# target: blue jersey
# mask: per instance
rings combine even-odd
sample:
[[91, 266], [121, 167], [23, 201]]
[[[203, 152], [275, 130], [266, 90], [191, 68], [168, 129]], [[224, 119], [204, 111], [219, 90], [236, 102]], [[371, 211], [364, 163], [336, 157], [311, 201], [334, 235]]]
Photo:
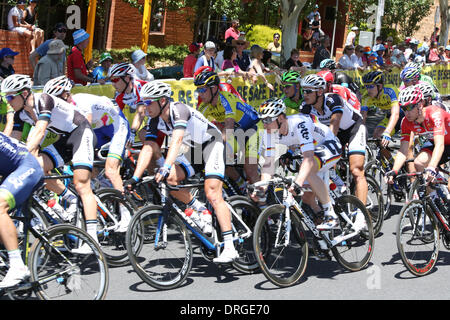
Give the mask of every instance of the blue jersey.
[[0, 132], [0, 175], [6, 176], [13, 172], [18, 168], [22, 161], [29, 153], [26, 147], [15, 139], [11, 138]]

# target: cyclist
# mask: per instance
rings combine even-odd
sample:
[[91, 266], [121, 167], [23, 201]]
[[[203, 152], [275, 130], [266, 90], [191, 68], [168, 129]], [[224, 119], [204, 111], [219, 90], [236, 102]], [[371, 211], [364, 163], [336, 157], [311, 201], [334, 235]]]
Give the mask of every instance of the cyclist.
[[[333, 167], [341, 157], [341, 145], [338, 139], [327, 126], [319, 122], [317, 118], [303, 109], [301, 113], [289, 116], [285, 115], [286, 107], [282, 99], [273, 98], [264, 102], [259, 109], [259, 114], [265, 129], [262, 142], [262, 154], [265, 160], [261, 172], [261, 181], [269, 180], [275, 172], [275, 144], [282, 144], [289, 148], [294, 147], [302, 154], [303, 158], [297, 177], [288, 190], [295, 196], [299, 193], [304, 185], [308, 184], [316, 195], [323, 209], [324, 215], [324, 221], [316, 227], [321, 230], [327, 230], [337, 226], [337, 216], [334, 210], [326, 183], [329, 169]], [[317, 204], [312, 208], [318, 212]], [[312, 204], [313, 202], [306, 200], [305, 193], [304, 200]], [[263, 191], [268, 189], [264, 186]], [[358, 227], [363, 226], [359, 223]]]
[[303, 97], [302, 90], [300, 84], [301, 79], [301, 75], [299, 72], [290, 70], [292, 71], [287, 71], [282, 74], [281, 79], [281, 87], [283, 91], [283, 96], [281, 97], [284, 101], [286, 108], [286, 115], [298, 114], [303, 101]]
[[400, 124], [404, 114], [399, 107], [396, 93], [393, 87], [385, 84], [385, 77], [382, 71], [372, 71], [362, 76], [362, 81], [367, 91], [367, 92], [363, 97], [361, 105], [361, 113], [365, 122], [367, 117], [367, 113], [370, 107], [375, 106], [383, 112], [385, 113], [385, 118], [378, 124], [373, 133], [373, 138], [382, 138], [381, 145], [384, 147], [382, 151], [387, 159], [391, 158], [390, 153], [384, 148], [388, 146], [393, 134], [400, 129]]
[[[91, 175], [93, 160], [94, 133], [87, 119], [70, 104], [60, 99], [45, 93], [35, 93], [31, 92], [32, 83], [31, 78], [25, 75], [15, 74], [6, 78], [1, 85], [1, 91], [6, 94], [6, 99], [17, 115], [18, 126], [17, 130], [21, 132], [25, 122], [35, 126], [34, 130], [30, 131], [26, 144], [29, 151], [38, 158], [45, 172], [62, 166], [72, 160], [75, 189], [82, 200], [86, 221], [87, 231], [97, 242], [97, 214], [96, 201], [91, 188]], [[45, 148], [39, 154], [40, 144], [45, 136], [46, 130], [53, 131], [60, 136], [59, 140], [52, 145]], [[52, 186], [52, 190], [65, 199], [70, 199], [75, 196], [67, 189], [61, 189], [60, 185], [56, 183], [51, 184], [50, 180], [48, 184]], [[79, 253], [89, 253], [90, 249], [86, 244], [79, 248]]]
[[425, 82], [429, 83], [437, 91], [438, 91], [431, 77], [427, 75], [421, 73], [423, 64], [421, 63], [412, 62], [408, 62], [405, 66], [404, 68], [406, 68], [410, 67], [415, 68], [419, 70], [420, 76], [419, 80]]
[[448, 112], [450, 112], [450, 108], [443, 104], [439, 92], [436, 92], [434, 88], [427, 82], [422, 82], [416, 85], [417, 86], [418, 86], [422, 93], [423, 97], [425, 101], [425, 105], [436, 105]]
[[361, 114], [354, 108], [343, 100], [338, 94], [325, 92], [327, 85], [325, 79], [318, 75], [314, 74], [310, 74], [302, 79], [301, 84], [304, 94], [303, 112], [310, 113], [316, 116], [319, 121], [329, 127], [333, 134], [337, 136], [343, 146], [348, 145], [348, 153], [350, 168], [355, 180], [356, 190], [356, 196], [365, 204], [367, 200], [368, 187], [364, 172], [364, 166], [366, 146], [366, 129]]
[[[222, 133], [224, 140], [233, 152], [227, 151], [227, 162], [234, 161], [234, 155], [238, 148], [245, 151], [244, 169], [246, 176], [250, 183], [255, 183], [258, 179], [258, 166], [257, 162], [258, 152], [257, 148], [258, 144], [257, 125], [259, 121], [258, 115], [255, 109], [242, 101], [234, 95], [228, 92], [221, 92], [219, 89], [220, 78], [215, 72], [206, 72], [199, 73], [194, 79], [194, 83], [197, 87], [197, 92], [203, 103], [198, 107], [198, 111], [204, 115], [209, 121], [215, 121], [220, 123], [219, 128], [223, 126]], [[236, 180], [237, 184], [243, 186], [240, 176], [231, 169], [227, 168], [227, 172], [232, 179]]]
[[[221, 229], [224, 241], [224, 248], [220, 256], [213, 260], [217, 263], [229, 263], [238, 258], [238, 254], [234, 247], [230, 212], [222, 196], [222, 181], [225, 169], [224, 156], [224, 146], [220, 130], [210, 122], [198, 111], [182, 103], [170, 101], [172, 91], [170, 85], [159, 81], [153, 81], [144, 85], [141, 91], [141, 96], [146, 107], [147, 112], [151, 119], [147, 127], [146, 141], [155, 140], [158, 129], [171, 137], [171, 143], [164, 164], [159, 170], [155, 177], [157, 182], [167, 179], [169, 184], [177, 184], [189, 176], [186, 169], [181, 165], [175, 163], [183, 143], [191, 147], [191, 155], [194, 161], [191, 169], [198, 171], [205, 170], [205, 191], [206, 197], [214, 209]], [[173, 196], [190, 206], [194, 199], [188, 189], [172, 192]], [[141, 161], [149, 160], [139, 156], [137, 168], [142, 165]], [[202, 216], [209, 227], [211, 217]], [[210, 230], [204, 232], [210, 234]]]
[[25, 266], [18, 245], [18, 241], [16, 228], [8, 213], [15, 208], [20, 207], [31, 195], [35, 188], [42, 184], [44, 175], [43, 171], [38, 161], [32, 154], [28, 152], [27, 148], [16, 140], [0, 132], [0, 160], [2, 164], [0, 167], [0, 176], [4, 177], [0, 185], [0, 239], [8, 252], [9, 262], [9, 269], [6, 275], [0, 283], [0, 288], [5, 288], [14, 286], [27, 279], [30, 275], [29, 269]]
[[336, 71], [337, 65], [336, 67], [336, 62], [332, 59], [324, 59], [320, 64], [319, 68], [323, 71], [323, 70], [327, 70], [331, 71], [334, 77], [334, 84], [337, 84], [342, 86], [348, 88], [356, 94], [359, 100], [361, 100], [361, 95], [359, 90], [359, 86], [354, 82], [352, 78], [345, 73], [343, 72]]
[[334, 83], [334, 76], [332, 72], [328, 70], [322, 70], [316, 74], [324, 78], [327, 84], [326, 88], [325, 93], [330, 93], [332, 92], [338, 94], [342, 99], [348, 103], [353, 107], [358, 110], [360, 110], [361, 106], [360, 102], [358, 98], [354, 92], [353, 92], [347, 87], [342, 86]]
[[[414, 134], [428, 134], [430, 140], [425, 143], [414, 161], [414, 165], [417, 171], [423, 171], [425, 168], [425, 179], [433, 179], [436, 175], [436, 168], [442, 164], [450, 161], [450, 136], [448, 128], [450, 127], [450, 114], [438, 106], [432, 105], [426, 105], [419, 87], [415, 86], [406, 88], [399, 93], [399, 102], [406, 114], [402, 122], [401, 128], [402, 136], [400, 148], [395, 159], [393, 169], [386, 174], [389, 178], [389, 183], [393, 183], [393, 178], [398, 172], [407, 158], [407, 152], [414, 140]], [[448, 187], [450, 191], [450, 181]]]

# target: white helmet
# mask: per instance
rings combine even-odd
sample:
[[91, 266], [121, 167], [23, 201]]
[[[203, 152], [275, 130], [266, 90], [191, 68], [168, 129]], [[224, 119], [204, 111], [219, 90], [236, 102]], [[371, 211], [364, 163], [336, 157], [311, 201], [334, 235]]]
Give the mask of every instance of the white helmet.
[[423, 94], [418, 86], [411, 86], [405, 88], [400, 91], [398, 99], [399, 104], [401, 107], [419, 103], [420, 102], [421, 102], [423, 98]]
[[422, 65], [423, 64], [419, 63], [410, 61], [410, 62], [407, 63], [404, 68], [405, 69], [409, 67], [415, 68], [419, 70], [421, 73]]
[[427, 82], [422, 82], [414, 86], [418, 87], [421, 91], [423, 96], [425, 98], [431, 97], [433, 99], [435, 98], [436, 94], [435, 90], [432, 85]]
[[108, 77], [120, 77], [129, 75], [133, 75], [135, 72], [135, 71], [131, 64], [127, 63], [119, 63], [111, 66], [108, 72]]
[[172, 93], [171, 87], [169, 84], [159, 81], [151, 81], [147, 83], [141, 88], [140, 92], [140, 96], [141, 98], [158, 99], [162, 97], [166, 97], [170, 98]]
[[325, 89], [326, 87], [326, 80], [322, 77], [316, 74], [310, 74], [301, 79], [301, 87], [311, 88], [320, 89], [318, 88]]
[[32, 87], [32, 82], [31, 78], [27, 75], [15, 74], [13, 74], [4, 79], [1, 84], [1, 92], [4, 93], [17, 92], [22, 90], [26, 88], [27, 89], [31, 89]]
[[73, 86], [72, 81], [65, 76], [60, 76], [50, 80], [46, 83], [44, 87], [43, 92], [51, 95], [58, 96], [65, 92], [70, 92]]
[[285, 113], [286, 106], [285, 105], [284, 100], [277, 98], [270, 98], [261, 104], [259, 108], [258, 114], [260, 119], [269, 118], [273, 118], [278, 116], [283, 113]]

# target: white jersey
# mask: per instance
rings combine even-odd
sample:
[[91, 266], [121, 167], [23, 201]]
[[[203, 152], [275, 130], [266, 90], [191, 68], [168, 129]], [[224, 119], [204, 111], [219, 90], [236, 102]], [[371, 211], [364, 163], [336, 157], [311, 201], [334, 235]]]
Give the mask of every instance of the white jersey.
[[118, 123], [122, 114], [120, 108], [116, 105], [108, 98], [104, 96], [99, 96], [90, 94], [82, 93], [71, 96], [76, 105], [76, 107], [81, 113], [85, 115], [92, 114], [92, 122], [91, 124], [93, 129], [97, 129], [106, 126]]
[[[323, 114], [321, 114], [312, 106], [309, 107], [311, 108], [310, 112], [317, 117], [320, 122], [328, 126], [330, 122], [332, 115], [336, 113], [341, 113], [342, 117], [340, 123], [340, 129], [345, 130], [349, 128], [355, 124], [358, 120], [362, 120], [362, 117], [358, 110], [353, 107], [348, 103], [341, 98], [338, 94], [332, 93], [326, 93], [324, 99]], [[304, 108], [309, 105], [306, 105], [303, 101], [302, 108]]]
[[287, 116], [288, 124], [288, 135], [270, 134], [265, 129], [262, 141], [263, 157], [271, 157], [275, 156], [275, 144], [281, 144], [286, 146], [289, 148], [297, 148], [303, 153], [307, 151], [314, 151], [316, 147], [327, 141], [333, 141], [337, 140], [333, 133], [329, 128], [329, 127], [319, 122], [317, 118], [313, 115], [299, 114]]

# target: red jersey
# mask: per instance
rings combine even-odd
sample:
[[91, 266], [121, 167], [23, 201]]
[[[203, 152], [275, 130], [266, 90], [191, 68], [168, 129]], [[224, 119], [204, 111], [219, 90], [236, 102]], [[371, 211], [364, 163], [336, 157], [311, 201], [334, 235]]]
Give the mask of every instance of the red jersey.
[[332, 87], [333, 93], [337, 94], [352, 106], [359, 111], [360, 111], [361, 107], [361, 105], [355, 93], [354, 93], [348, 88], [341, 86], [342, 85], [333, 84]]
[[431, 105], [424, 108], [424, 114], [425, 120], [420, 124], [415, 123], [408, 121], [406, 117], [404, 117], [401, 124], [401, 128], [402, 136], [401, 141], [409, 141], [411, 132], [422, 134], [428, 133], [430, 136], [443, 135], [445, 145], [450, 145], [450, 114], [438, 106]]

